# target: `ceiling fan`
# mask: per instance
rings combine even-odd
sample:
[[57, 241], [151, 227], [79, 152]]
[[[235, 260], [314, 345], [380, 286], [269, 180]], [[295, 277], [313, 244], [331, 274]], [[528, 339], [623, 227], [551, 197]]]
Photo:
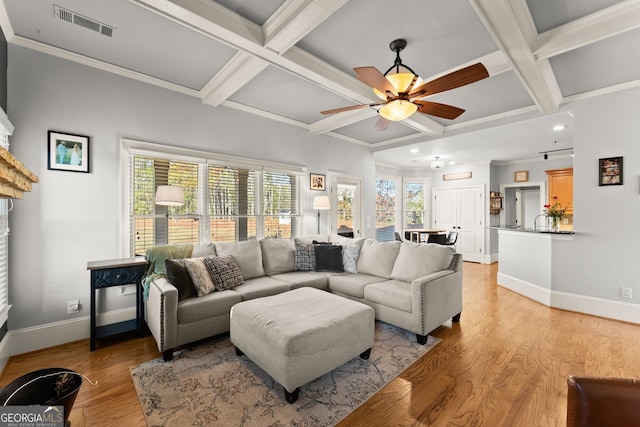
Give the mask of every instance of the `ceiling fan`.
[[354, 69], [358, 79], [373, 88], [375, 94], [384, 101], [381, 102], [362, 104], [322, 111], [321, 114], [327, 115], [369, 107], [381, 106], [378, 110], [380, 117], [374, 127], [374, 131], [386, 130], [390, 121], [399, 121], [407, 118], [417, 111], [421, 113], [452, 120], [461, 115], [465, 110], [454, 106], [423, 100], [421, 98], [463, 86], [489, 77], [489, 73], [483, 64], [477, 63], [453, 72], [426, 83], [409, 67], [402, 63], [400, 52], [408, 45], [405, 39], [397, 39], [390, 43], [390, 49], [396, 53], [394, 64], [383, 74], [373, 66], [359, 67]]

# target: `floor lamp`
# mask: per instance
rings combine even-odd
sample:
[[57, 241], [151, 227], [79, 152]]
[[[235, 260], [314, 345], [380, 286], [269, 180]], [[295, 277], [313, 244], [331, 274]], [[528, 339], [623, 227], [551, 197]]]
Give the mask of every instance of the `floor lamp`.
[[330, 200], [328, 196], [324, 195], [322, 196], [315, 196], [313, 202], [313, 209], [318, 211], [318, 234], [320, 234], [320, 210], [326, 210], [330, 209]]
[[178, 186], [165, 185], [161, 185], [157, 187], [155, 198], [155, 205], [166, 206], [165, 213], [165, 219], [166, 241], [167, 245], [169, 242], [169, 206], [180, 206], [184, 205], [184, 193], [182, 188]]

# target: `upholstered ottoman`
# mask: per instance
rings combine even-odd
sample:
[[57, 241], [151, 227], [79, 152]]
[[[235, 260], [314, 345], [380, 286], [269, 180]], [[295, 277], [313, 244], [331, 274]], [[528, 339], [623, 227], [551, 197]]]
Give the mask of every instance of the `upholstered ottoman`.
[[303, 287], [276, 295], [238, 303], [231, 308], [230, 319], [230, 337], [238, 355], [245, 354], [276, 381], [284, 387], [286, 399], [291, 404], [298, 399], [299, 387], [331, 371], [357, 356], [368, 359], [374, 340], [375, 315], [372, 307], [315, 288]]

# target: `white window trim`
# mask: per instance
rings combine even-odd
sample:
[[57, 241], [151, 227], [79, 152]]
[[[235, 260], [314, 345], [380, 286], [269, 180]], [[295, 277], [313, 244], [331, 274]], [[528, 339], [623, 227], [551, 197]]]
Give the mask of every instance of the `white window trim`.
[[[8, 280], [9, 275], [8, 268], [9, 245], [8, 238], [9, 231], [8, 220], [9, 213], [11, 209], [9, 207], [9, 199], [5, 199], [8, 200], [2, 203], [2, 212], [0, 212], [2, 216], [2, 221], [7, 221], [6, 226], [6, 234], [0, 238], [7, 239], [5, 243], [6, 247], [6, 258], [0, 261], [5, 264], [4, 265], [6, 271], [4, 283], [0, 283], [1, 290], [6, 296], [6, 305], [0, 307], [0, 327], [8, 321], [8, 317], [11, 306], [9, 303]], [[2, 108], [0, 108], [0, 131], [1, 145], [8, 151], [9, 147], [8, 137], [13, 134], [15, 128]]]
[[[130, 156], [135, 155], [152, 156], [169, 160], [190, 162], [199, 164], [202, 171], [210, 164], [249, 169], [261, 172], [278, 172], [305, 177], [308, 169], [304, 166], [260, 160], [205, 151], [122, 138], [120, 141], [121, 151], [120, 161], [122, 178], [121, 219], [122, 228], [121, 233], [121, 253], [129, 255], [131, 242], [128, 206], [131, 199], [130, 193], [132, 176], [130, 169]], [[198, 208], [199, 214], [204, 211], [204, 201], [202, 197]], [[258, 215], [262, 215], [262, 204], [257, 202], [256, 206]], [[264, 233], [263, 226], [259, 220], [257, 234]], [[258, 185], [256, 189], [257, 195], [261, 196], [262, 186]], [[302, 203], [303, 194], [300, 190], [298, 203]], [[206, 174], [200, 173], [201, 179], [205, 179]], [[203, 241], [202, 234], [199, 239]], [[302, 204], [299, 210], [302, 212]], [[203, 187], [206, 188], [206, 182]]]

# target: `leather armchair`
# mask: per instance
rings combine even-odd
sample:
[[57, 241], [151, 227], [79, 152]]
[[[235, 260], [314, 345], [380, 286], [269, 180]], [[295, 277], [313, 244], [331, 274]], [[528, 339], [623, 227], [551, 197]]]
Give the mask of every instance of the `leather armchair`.
[[586, 377], [568, 376], [567, 381], [568, 385], [567, 406], [567, 427], [579, 427], [596, 426], [600, 427], [613, 426], [640, 426], [640, 379], [626, 378]]

